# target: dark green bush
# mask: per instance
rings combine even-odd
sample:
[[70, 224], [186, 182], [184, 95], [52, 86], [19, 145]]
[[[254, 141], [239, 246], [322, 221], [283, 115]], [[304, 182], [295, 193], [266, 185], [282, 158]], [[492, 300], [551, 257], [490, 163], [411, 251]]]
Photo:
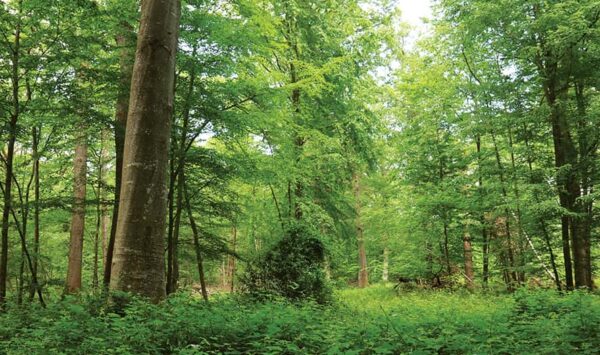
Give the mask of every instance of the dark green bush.
[[251, 295], [263, 299], [272, 296], [279, 296], [293, 301], [310, 299], [320, 304], [327, 303], [331, 298], [331, 291], [326, 282], [323, 266], [325, 258], [324, 246], [317, 235], [301, 224], [297, 224], [290, 229], [281, 240], [256, 262], [250, 264], [242, 280], [246, 292]]

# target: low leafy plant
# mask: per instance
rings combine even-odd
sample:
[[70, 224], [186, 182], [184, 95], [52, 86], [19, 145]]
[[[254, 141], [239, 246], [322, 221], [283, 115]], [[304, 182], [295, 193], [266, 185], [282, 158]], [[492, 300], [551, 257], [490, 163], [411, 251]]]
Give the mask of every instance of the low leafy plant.
[[512, 295], [487, 295], [440, 291], [407, 292], [397, 295], [391, 287], [376, 286], [363, 290], [350, 289], [336, 292], [331, 303], [322, 305], [312, 302], [291, 302], [283, 297], [265, 302], [249, 302], [245, 296], [216, 296], [208, 304], [195, 294], [179, 292], [157, 306], [133, 297], [119, 315], [93, 299], [67, 298], [44, 309], [34, 305], [17, 307], [13, 306], [0, 316], [0, 354], [135, 354], [219, 354], [223, 353], [280, 354], [366, 354], [433, 353], [456, 354], [474, 353], [489, 354], [561, 354], [570, 353], [595, 354], [600, 347], [600, 297], [584, 292], [561, 294], [550, 291], [519, 291]]

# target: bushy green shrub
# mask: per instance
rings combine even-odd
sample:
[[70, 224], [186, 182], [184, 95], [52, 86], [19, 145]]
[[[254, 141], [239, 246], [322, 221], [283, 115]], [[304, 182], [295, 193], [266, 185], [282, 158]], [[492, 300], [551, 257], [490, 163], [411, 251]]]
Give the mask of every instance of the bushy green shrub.
[[256, 262], [250, 264], [242, 280], [246, 293], [259, 298], [278, 296], [291, 300], [305, 300], [309, 299], [321, 304], [327, 303], [330, 299], [331, 291], [326, 282], [323, 265], [325, 258], [324, 246], [317, 235], [301, 224], [296, 224], [286, 233], [284, 237]]

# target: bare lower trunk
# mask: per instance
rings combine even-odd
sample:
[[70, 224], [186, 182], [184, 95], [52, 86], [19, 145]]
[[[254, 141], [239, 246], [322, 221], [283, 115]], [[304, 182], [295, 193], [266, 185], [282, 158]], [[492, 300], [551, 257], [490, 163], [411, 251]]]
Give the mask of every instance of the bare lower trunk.
[[[33, 144], [32, 147], [33, 163], [34, 185], [34, 212], [33, 216], [34, 222], [33, 257], [32, 264], [33, 269], [32, 273], [37, 275], [38, 271], [38, 263], [40, 251], [40, 168], [39, 145], [41, 129], [34, 127], [32, 131], [32, 140]], [[39, 285], [35, 284], [32, 277], [29, 294], [30, 301], [34, 298], [35, 292]]]
[[80, 132], [78, 133], [77, 144], [75, 149], [74, 168], [73, 208], [71, 222], [70, 241], [66, 285], [66, 293], [71, 294], [76, 293], [81, 289], [81, 285], [83, 246], [85, 223], [85, 205], [87, 176], [87, 139], [84, 126], [80, 126]]
[[[194, 219], [188, 192], [184, 182], [184, 186], [185, 204], [186, 210], [192, 230], [194, 241], [194, 247], [196, 256], [197, 266], [202, 295], [204, 300], [208, 302], [208, 294], [206, 285], [205, 276], [203, 265], [203, 259], [199, 239], [199, 233]], [[184, 180], [184, 175], [180, 177]]]
[[382, 281], [384, 282], [388, 282], [389, 280], [389, 249], [386, 247], [384, 247], [383, 254], [383, 258], [382, 277]]
[[134, 70], [132, 80], [124, 153], [122, 183], [110, 285], [110, 290], [131, 292], [149, 298], [156, 303], [165, 297], [164, 252], [164, 244], [166, 221], [167, 193], [166, 178], [173, 106], [173, 92], [175, 59], [180, 11], [180, 2], [176, 0], [149, 0], [142, 2], [141, 19]]
[[446, 221], [444, 221], [443, 232], [444, 237], [443, 244], [443, 250], [446, 267], [447, 273], [448, 275], [452, 275], [452, 269], [450, 257], [449, 252], [449, 242], [448, 225]]
[[[234, 291], [235, 274], [236, 268], [236, 261], [234, 256], [230, 255], [228, 259], [228, 262], [227, 273], [229, 277], [229, 289], [232, 294]], [[232, 228], [232, 242], [231, 240], [232, 251], [234, 252], [236, 251], [237, 237], [237, 229], [234, 225]]]
[[359, 270], [358, 277], [358, 288], [364, 288], [368, 286], [368, 276], [367, 261], [364, 237], [363, 232], [363, 227], [361, 217], [361, 202], [360, 200], [361, 196], [360, 173], [354, 172], [352, 177], [355, 202], [355, 226], [357, 235], [358, 257]]
[[99, 248], [100, 246], [103, 223], [103, 185], [104, 175], [103, 177], [104, 169], [104, 132], [102, 132], [100, 139], [100, 151], [98, 155], [98, 179], [96, 191], [97, 202], [96, 205], [96, 223], [94, 237], [94, 249], [93, 272], [92, 286], [95, 291], [99, 287], [99, 258], [100, 252]]
[[472, 251], [471, 238], [468, 232], [465, 232], [463, 236], [463, 242], [464, 264], [464, 268], [466, 285], [469, 290], [474, 290], [474, 273], [473, 264]]
[[[12, 61], [12, 75], [11, 79], [12, 89], [12, 110], [8, 127], [8, 145], [5, 157], [5, 173], [2, 220], [1, 233], [0, 270], [0, 308], [3, 308], [6, 298], [6, 289], [8, 278], [8, 248], [9, 220], [12, 203], [12, 188], [13, 166], [14, 155], [17, 132], [17, 124], [20, 113], [19, 90], [20, 73], [19, 72], [21, 23], [18, 20], [15, 30], [14, 43]], [[18, 6], [21, 7], [21, 2]]]

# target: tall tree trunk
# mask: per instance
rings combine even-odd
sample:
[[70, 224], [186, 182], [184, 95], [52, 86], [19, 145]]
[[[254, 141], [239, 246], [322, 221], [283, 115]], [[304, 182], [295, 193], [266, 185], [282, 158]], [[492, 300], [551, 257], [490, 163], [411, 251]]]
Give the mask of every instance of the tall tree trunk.
[[[555, 165], [557, 169], [564, 169], [558, 172], [557, 181], [559, 189], [559, 200], [562, 207], [573, 213], [580, 213], [577, 201], [581, 194], [581, 190], [575, 169], [578, 165], [577, 152], [571, 136], [567, 122], [557, 94], [556, 82], [550, 79], [546, 84], [546, 93], [547, 101], [551, 111], [552, 132], [554, 145], [555, 159]], [[592, 281], [590, 277], [591, 273], [587, 268], [587, 253], [584, 240], [582, 240], [582, 230], [580, 218], [564, 216], [561, 218], [563, 241], [563, 251], [565, 259], [565, 268], [570, 267], [571, 263], [566, 261], [570, 258], [569, 241], [571, 244], [573, 256], [574, 285], [570, 284], [569, 270], [566, 270], [567, 280], [567, 290], [576, 287], [591, 287]], [[568, 170], [564, 171], [565, 165], [569, 165]]]
[[[19, 91], [20, 74], [19, 70], [20, 64], [20, 52], [21, 22], [18, 18], [15, 29], [13, 52], [11, 60], [12, 68], [11, 76], [12, 94], [12, 110], [8, 127], [8, 137], [6, 158], [5, 165], [5, 172], [3, 208], [1, 234], [0, 271], [0, 308], [2, 308], [6, 299], [6, 289], [8, 277], [8, 267], [9, 219], [12, 206], [12, 188], [13, 166], [16, 139], [17, 137], [17, 125], [21, 108], [19, 98], [20, 98]], [[19, 1], [19, 16], [22, 5], [22, 1]]]
[[468, 232], [466, 230], [463, 235], [463, 243], [464, 265], [465, 279], [467, 287], [470, 291], [474, 289], [474, 275], [473, 262], [472, 251], [471, 238]]
[[92, 286], [95, 291], [99, 285], [99, 255], [100, 253], [99, 248], [100, 246], [103, 223], [103, 204], [104, 164], [104, 131], [102, 131], [100, 138], [100, 151], [98, 155], [98, 160], [97, 164], [98, 168], [98, 179], [96, 191], [97, 202], [96, 205], [96, 224], [94, 236], [94, 249], [93, 272]]
[[527, 261], [527, 255], [525, 251], [527, 246], [524, 236], [525, 231], [523, 230], [522, 221], [522, 216], [520, 204], [520, 197], [519, 182], [516, 177], [517, 175], [516, 161], [514, 152], [513, 137], [512, 130], [509, 125], [507, 134], [508, 136], [511, 164], [512, 174], [512, 182], [515, 198], [516, 215], [513, 212], [517, 227], [517, 238], [519, 261], [519, 266], [518, 279], [519, 283], [524, 284], [526, 279], [525, 268]]
[[[482, 241], [482, 256], [483, 262], [482, 269], [482, 281], [484, 289], [487, 289], [489, 280], [489, 238], [487, 224], [485, 217], [485, 213], [481, 212], [479, 215], [479, 220], [481, 225]], [[476, 140], [477, 160], [478, 164], [478, 187], [480, 202], [480, 204], [483, 204], [483, 178], [482, 165], [481, 142], [481, 136], [477, 135]]]
[[363, 231], [363, 227], [361, 217], [361, 192], [360, 173], [355, 171], [352, 178], [355, 203], [355, 225], [357, 237], [359, 271], [358, 276], [358, 288], [364, 288], [368, 286], [368, 273], [366, 252]]
[[[189, 127], [190, 115], [195, 85], [195, 66], [192, 66], [189, 75], [189, 79], [185, 102], [183, 109], [183, 120], [179, 139], [175, 141], [175, 147], [171, 148], [170, 169], [169, 200], [169, 225], [167, 243], [167, 294], [177, 291], [178, 286], [179, 272], [179, 254], [178, 252], [181, 216], [183, 209], [185, 163], [187, 147], [189, 142], [187, 138]], [[174, 202], [173, 199], [175, 185], [177, 189], [177, 194]], [[192, 56], [196, 55], [197, 51], [196, 47], [193, 47]]]
[[116, 44], [120, 47], [119, 52], [119, 64], [120, 68], [119, 89], [116, 105], [114, 138], [115, 148], [115, 189], [112, 219], [109, 238], [106, 243], [103, 282], [105, 288], [109, 287], [112, 268], [112, 264], [119, 211], [120, 194], [122, 182], [123, 158], [127, 120], [129, 108], [129, 94], [131, 83], [135, 53], [133, 49], [135, 44], [135, 37], [132, 26], [126, 22], [122, 22], [120, 26], [120, 32], [116, 37]]
[[71, 223], [69, 253], [65, 293], [72, 294], [78, 292], [81, 288], [83, 244], [85, 225], [85, 220], [87, 173], [87, 140], [86, 127], [80, 124], [75, 151], [74, 164], [73, 205]]
[[[34, 221], [33, 259], [32, 261], [33, 267], [32, 273], [38, 275], [38, 266], [40, 250], [40, 158], [39, 145], [41, 133], [41, 128], [35, 127], [32, 130], [32, 147], [33, 163], [34, 185], [34, 213], [33, 217]], [[32, 300], [39, 285], [33, 283], [34, 278], [32, 278], [30, 286], [29, 299]]]
[[[510, 224], [510, 215], [509, 210], [506, 206], [504, 210], [505, 214], [505, 218], [502, 219], [505, 229], [503, 234], [506, 238], [506, 242], [503, 246], [506, 248], [509, 273], [513, 282], [518, 283], [519, 281], [515, 266], [514, 246]], [[492, 131], [492, 140], [494, 148], [496, 160], [499, 172], [499, 176], [501, 187], [502, 195], [505, 203], [508, 203], [508, 194], [505, 182], [505, 172], [500, 155], [500, 153], [496, 139], [496, 135]], [[512, 286], [508, 288], [512, 290]]]
[[[184, 181], [183, 185], [185, 198], [185, 205], [186, 209], [193, 235], [194, 243], [194, 247], [196, 256], [197, 266], [202, 295], [204, 300], [208, 302], [208, 294], [206, 285], [205, 276], [203, 265], [203, 260], [199, 238], [199, 232], [194, 218], [188, 193], [187, 188]], [[184, 172], [180, 178], [184, 179], [185, 173]]]
[[[562, 291], [562, 287], [558, 270], [556, 262], [556, 258], [551, 243], [551, 237], [547, 227], [546, 222], [543, 218], [538, 218], [538, 221], [544, 241], [550, 257], [550, 261], [552, 269], [553, 277], [558, 291]], [[526, 156], [530, 177], [529, 181], [531, 184], [536, 183], [533, 172], [533, 161], [531, 157], [532, 149], [529, 143], [527, 128], [528, 127], [524, 126], [525, 138], [524, 142], [528, 152]], [[540, 203], [540, 199], [537, 194], [534, 194], [534, 199], [536, 203]]]
[[585, 286], [592, 290], [593, 286], [591, 247], [591, 236], [593, 221], [593, 203], [594, 199], [589, 197], [593, 193], [594, 181], [594, 177], [597, 173], [596, 163], [597, 149], [594, 141], [596, 137], [590, 137], [590, 132], [594, 131], [589, 125], [590, 120], [587, 119], [587, 101], [585, 95], [585, 84], [583, 80], [579, 80], [575, 85], [575, 97], [577, 109], [578, 123], [579, 166], [579, 178], [581, 182], [580, 195], [584, 198], [575, 202], [575, 209], [578, 213], [577, 221], [580, 226], [580, 238], [581, 249], [578, 253], [581, 259], [581, 268], [584, 275]]
[[166, 175], [174, 100], [173, 95], [174, 72], [180, 11], [180, 2], [176, 0], [147, 0], [142, 3], [140, 28], [132, 80], [130, 105], [125, 142], [122, 183], [110, 285], [110, 290], [131, 292], [150, 298], [153, 302], [158, 302], [165, 297], [164, 268], [164, 250], [165, 224], [167, 202], [166, 193]]

